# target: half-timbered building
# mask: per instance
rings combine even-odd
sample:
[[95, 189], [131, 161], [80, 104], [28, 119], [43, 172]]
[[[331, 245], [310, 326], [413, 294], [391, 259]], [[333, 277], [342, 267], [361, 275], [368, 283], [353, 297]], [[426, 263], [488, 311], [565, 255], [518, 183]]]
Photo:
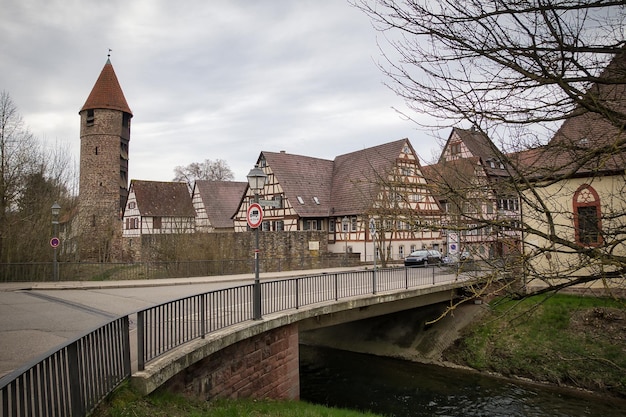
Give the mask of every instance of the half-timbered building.
[[[437, 201], [431, 194], [422, 173], [418, 157], [407, 138], [339, 156], [332, 161], [282, 152], [261, 152], [256, 164], [267, 174], [266, 184], [259, 194], [260, 200], [266, 202], [261, 231], [287, 231], [310, 230], [327, 231], [329, 250], [336, 253], [349, 252], [360, 253], [362, 262], [374, 260], [374, 239], [378, 250], [378, 257], [387, 260], [400, 260], [412, 250], [427, 248], [441, 249], [443, 243], [439, 224], [441, 212]], [[247, 187], [234, 219], [235, 231], [241, 232], [249, 229], [246, 219], [247, 210], [255, 197], [252, 190]], [[370, 231], [375, 231], [375, 240]]]
[[123, 216], [123, 238], [130, 238], [139, 237], [143, 235], [164, 234], [174, 234], [193, 233], [195, 229], [195, 212], [186, 182], [160, 182], [154, 181], [132, 180]]
[[238, 208], [241, 198], [247, 186], [246, 182], [203, 180], [196, 180], [194, 184], [192, 195], [192, 201], [196, 214], [196, 220], [195, 222], [196, 232], [204, 233], [211, 232], [231, 232], [234, 230], [233, 217]]
[[475, 129], [467, 130], [453, 127], [437, 163], [423, 168], [432, 188], [444, 211], [444, 226], [448, 253], [454, 256], [464, 252], [483, 258], [501, 257], [513, 251], [519, 250], [520, 240], [518, 223], [520, 218], [519, 198], [511, 184], [511, 174], [505, 158], [487, 135]]

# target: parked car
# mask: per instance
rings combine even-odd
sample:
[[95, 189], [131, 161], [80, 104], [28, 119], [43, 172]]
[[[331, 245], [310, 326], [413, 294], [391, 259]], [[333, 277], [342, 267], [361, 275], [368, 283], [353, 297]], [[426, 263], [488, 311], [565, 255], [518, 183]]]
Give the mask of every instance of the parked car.
[[439, 251], [435, 250], [418, 250], [413, 252], [408, 256], [404, 259], [404, 263], [405, 267], [410, 267], [427, 265], [432, 264], [441, 264], [443, 257]]

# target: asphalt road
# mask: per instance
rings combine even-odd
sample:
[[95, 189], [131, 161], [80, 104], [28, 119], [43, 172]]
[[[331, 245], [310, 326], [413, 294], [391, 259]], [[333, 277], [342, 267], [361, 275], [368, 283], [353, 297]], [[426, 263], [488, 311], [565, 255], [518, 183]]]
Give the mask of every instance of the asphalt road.
[[68, 341], [117, 317], [163, 302], [216, 289], [247, 284], [252, 282], [248, 280], [231, 280], [196, 284], [142, 287], [63, 289], [34, 289], [25, 290], [17, 289], [0, 291], [0, 377]]
[[[245, 274], [232, 276], [108, 282], [9, 283], [0, 283], [0, 377], [7, 374], [58, 347], [64, 343], [74, 339], [114, 319], [160, 303], [214, 290], [254, 283], [254, 274]], [[306, 276], [350, 270], [355, 268], [337, 268], [321, 270], [295, 271], [261, 274], [261, 281], [297, 276]], [[131, 330], [135, 327], [131, 317]], [[438, 276], [444, 272], [437, 270]]]

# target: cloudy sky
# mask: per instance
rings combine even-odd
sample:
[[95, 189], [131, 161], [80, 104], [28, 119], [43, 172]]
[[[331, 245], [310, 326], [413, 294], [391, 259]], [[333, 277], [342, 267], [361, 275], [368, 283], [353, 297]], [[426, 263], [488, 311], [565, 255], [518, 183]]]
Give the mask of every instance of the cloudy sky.
[[8, 92], [30, 130], [47, 144], [66, 144], [77, 162], [79, 154], [79, 112], [106, 61], [110, 47], [111, 60], [133, 115], [130, 148], [130, 177], [134, 179], [171, 181], [176, 166], [212, 159], [224, 159], [242, 182], [261, 151], [279, 151], [328, 159], [349, 152], [407, 137], [423, 159], [430, 160], [437, 144], [429, 132], [402, 117], [394, 108], [405, 110], [404, 103], [384, 85], [385, 77], [374, 64], [381, 59], [377, 44], [382, 38], [371, 26], [369, 18], [343, 0], [211, 0], [195, 0], [176, 2], [169, 0], [98, 1], [86, 0], [5, 0], [0, 18], [0, 89]]

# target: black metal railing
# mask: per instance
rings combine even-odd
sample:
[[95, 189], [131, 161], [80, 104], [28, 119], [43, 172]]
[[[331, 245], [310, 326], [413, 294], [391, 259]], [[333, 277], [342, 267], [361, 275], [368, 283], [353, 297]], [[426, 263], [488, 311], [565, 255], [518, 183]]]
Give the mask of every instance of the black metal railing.
[[[131, 352], [129, 324], [131, 315], [116, 319], [90, 332], [0, 379], [0, 409], [2, 417], [51, 416], [85, 416], [122, 381], [131, 376], [131, 354], [136, 356], [139, 371], [145, 369], [146, 364], [181, 345], [227, 327], [253, 319], [253, 284], [208, 292], [178, 299], [137, 311], [137, 349]], [[270, 281], [261, 283], [261, 299], [262, 313], [267, 315], [317, 304], [333, 302], [347, 298], [382, 292], [403, 291], [410, 288], [445, 284], [462, 278], [443, 268], [428, 267], [424, 268], [396, 268], [323, 274]]]
[[[253, 320], [253, 284], [213, 291], [168, 302], [142, 310], [137, 313], [138, 355], [138, 366], [141, 371], [147, 363], [176, 347], [215, 331], [249, 320]], [[316, 304], [382, 292], [405, 290], [411, 288], [447, 283], [459, 278], [454, 274], [449, 274], [446, 269], [435, 267], [422, 267], [420, 268], [394, 268], [364, 271], [352, 271], [323, 274], [270, 281], [261, 283], [261, 313], [265, 315]]]
[[65, 345], [39, 360], [0, 379], [0, 409], [2, 417], [75, 416], [84, 416], [123, 381], [130, 377], [131, 373], [128, 315], [108, 323]]

